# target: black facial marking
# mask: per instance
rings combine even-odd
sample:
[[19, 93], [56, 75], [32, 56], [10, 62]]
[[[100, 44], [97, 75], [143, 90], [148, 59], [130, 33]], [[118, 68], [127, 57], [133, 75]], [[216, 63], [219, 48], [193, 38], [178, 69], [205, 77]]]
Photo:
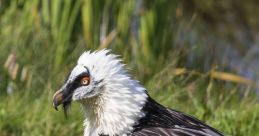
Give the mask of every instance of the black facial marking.
[[98, 85], [99, 83], [103, 82], [103, 79], [100, 80], [95, 82], [94, 81], [94, 85]]
[[90, 74], [88, 69], [84, 65], [84, 67], [86, 70], [86, 71], [78, 75], [73, 79], [75, 80], [70, 80], [69, 78], [71, 74], [71, 72], [68, 74], [65, 80], [66, 85], [64, 86], [63, 91], [63, 103], [62, 101], [63, 105], [63, 108], [65, 116], [66, 117], [67, 117], [68, 111], [71, 104], [72, 98], [72, 96], [75, 89], [81, 86], [82, 86], [81, 81], [82, 78], [86, 76], [89, 77], [90, 77]]
[[73, 81], [71, 81], [68, 79], [67, 78], [66, 85], [63, 91], [64, 93], [65, 99], [64, 97], [64, 102], [68, 102], [71, 101], [72, 95], [74, 90], [82, 85], [81, 84], [80, 82], [81, 80], [84, 76], [88, 76], [90, 75], [86, 72], [85, 72], [83, 73], [82, 73], [76, 77]]
[[76, 79], [73, 81], [68, 81], [68, 78], [66, 81], [67, 83], [63, 91], [64, 96], [63, 105], [63, 106], [65, 117], [67, 117], [69, 107], [70, 107], [72, 99], [73, 91], [81, 85], [80, 83], [80, 79], [83, 77], [81, 76], [85, 76], [85, 73], [81, 73], [83, 74], [78, 75]]
[[88, 72], [84, 72], [80, 74], [75, 78], [75, 81], [79, 80], [80, 82], [81, 78], [82, 78], [86, 76], [90, 77], [88, 76], [90, 76]]
[[85, 65], [84, 67], [89, 75], [90, 75], [90, 73], [87, 67]]

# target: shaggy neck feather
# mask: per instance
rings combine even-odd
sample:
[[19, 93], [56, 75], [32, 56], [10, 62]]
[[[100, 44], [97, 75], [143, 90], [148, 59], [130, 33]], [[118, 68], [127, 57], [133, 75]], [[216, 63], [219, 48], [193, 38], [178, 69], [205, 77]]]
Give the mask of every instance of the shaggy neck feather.
[[82, 103], [85, 113], [85, 119], [84, 123], [85, 129], [84, 136], [96, 135], [101, 134], [106, 134], [111, 136], [116, 135], [123, 135], [128, 133], [132, 131], [134, 125], [138, 123], [138, 119], [145, 116], [141, 111], [146, 101], [147, 95], [144, 88], [140, 85], [139, 85], [137, 81], [129, 79], [128, 77], [120, 78], [116, 81], [107, 81], [109, 82], [113, 82], [117, 84], [107, 84], [104, 88], [103, 93], [96, 97], [86, 100]]

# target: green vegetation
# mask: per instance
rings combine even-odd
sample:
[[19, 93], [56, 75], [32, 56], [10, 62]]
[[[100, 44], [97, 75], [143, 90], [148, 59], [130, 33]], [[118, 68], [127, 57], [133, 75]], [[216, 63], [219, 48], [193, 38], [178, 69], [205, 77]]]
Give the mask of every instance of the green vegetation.
[[[94, 50], [104, 48], [111, 48], [113, 53], [120, 54], [134, 78], [140, 80], [145, 86], [153, 97], [161, 103], [178, 110], [191, 114], [223, 132], [227, 135], [246, 136], [259, 134], [259, 106], [254, 93], [255, 88], [252, 83], [235, 80], [213, 77], [205, 66], [205, 62], [210, 61], [209, 71], [224, 70], [234, 73], [220, 65], [216, 59], [210, 59], [218, 55], [206, 56], [206, 43], [207, 33], [212, 33], [220, 39], [231, 41], [230, 33], [234, 33], [239, 25], [228, 27], [222, 31], [217, 30], [217, 25], [227, 20], [217, 23], [224, 15], [217, 12], [219, 3], [208, 0], [202, 2], [194, 0], [189, 1], [167, 0], [146, 0], [138, 1], [128, 0], [124, 1], [116, 0], [99, 1], [95, 0], [55, 0], [51, 1], [41, 0], [0, 0], [0, 65], [0, 112], [0, 135], [6, 136], [13, 135], [41, 135], [45, 136], [54, 135], [83, 135], [83, 114], [78, 103], [73, 103], [68, 119], [65, 119], [62, 112], [56, 112], [52, 107], [51, 99], [53, 94], [62, 84], [64, 79], [76, 63], [77, 58], [85, 50]], [[250, 0], [245, 4], [235, 2], [231, 0], [223, 4], [221, 11], [226, 11], [230, 7], [238, 13], [242, 12], [243, 24], [256, 30], [258, 26], [257, 16], [249, 14], [254, 10], [258, 10], [255, 5], [256, 1]], [[179, 72], [179, 67], [192, 69], [188, 72]], [[190, 55], [195, 56], [192, 62], [187, 61]], [[237, 43], [235, 47], [242, 50], [243, 46]], [[231, 7], [231, 1], [236, 6]], [[214, 45], [212, 40], [210, 45]]]

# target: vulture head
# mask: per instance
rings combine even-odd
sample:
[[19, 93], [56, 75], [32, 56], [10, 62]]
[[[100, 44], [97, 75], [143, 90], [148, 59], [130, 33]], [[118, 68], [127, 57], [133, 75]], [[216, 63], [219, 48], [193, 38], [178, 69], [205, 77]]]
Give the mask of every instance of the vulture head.
[[133, 125], [137, 123], [136, 120], [144, 116], [141, 110], [148, 96], [147, 95], [144, 87], [143, 87], [135, 80], [131, 79], [117, 55], [111, 54], [109, 50], [104, 49], [99, 51], [93, 52], [88, 51], [83, 53], [78, 60], [77, 65], [73, 68], [64, 84], [53, 96], [53, 106], [57, 109], [58, 106], [62, 104], [66, 115], [68, 108], [73, 101], [81, 103], [85, 113], [85, 119], [84, 123], [85, 129], [85, 135], [90, 135], [107, 134], [111, 135], [116, 134], [123, 134], [129, 132], [133, 129]]

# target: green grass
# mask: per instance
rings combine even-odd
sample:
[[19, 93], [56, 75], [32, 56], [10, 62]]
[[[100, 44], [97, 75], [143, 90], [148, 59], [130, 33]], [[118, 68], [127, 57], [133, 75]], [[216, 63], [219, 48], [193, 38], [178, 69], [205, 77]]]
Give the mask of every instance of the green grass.
[[[203, 17], [214, 12], [214, 2], [203, 3], [206, 9], [202, 9], [203, 5], [193, 0], [190, 5], [195, 4], [197, 12], [192, 12], [193, 8], [188, 8], [189, 1], [153, 0], [150, 4], [149, 0], [143, 0], [141, 9], [136, 7], [137, 1], [128, 0], [124, 1], [116, 0], [99, 1], [95, 0], [80, 0], [76, 1], [64, 0], [47, 1], [39, 0], [16, 1], [0, 0], [0, 56], [0, 102], [0, 136], [21, 135], [25, 136], [32, 135], [52, 136], [59, 135], [83, 135], [83, 114], [78, 103], [73, 103], [69, 114], [69, 118], [65, 119], [62, 111], [56, 112], [52, 106], [51, 100], [54, 93], [63, 83], [64, 79], [76, 63], [77, 59], [84, 50], [93, 50], [107, 47], [122, 57], [134, 79], [140, 80], [143, 85], [147, 88], [150, 95], [164, 105], [190, 114], [218, 129], [227, 135], [240, 136], [253, 136], [259, 133], [259, 105], [255, 96], [253, 87], [214, 79], [205, 72], [197, 74], [193, 71], [204, 71], [206, 57], [203, 53], [207, 51], [203, 47], [208, 46], [202, 42], [204, 36], [202, 30], [206, 29], [207, 24], [203, 22]], [[191, 63], [192, 72], [178, 75], [173, 71], [179, 67], [187, 68], [187, 58], [191, 55], [196, 55]], [[256, 27], [252, 20], [242, 22]], [[184, 35], [192, 29], [193, 37]], [[214, 65], [217, 61], [212, 60], [210, 69], [214, 69]], [[11, 95], [5, 92], [12, 89]], [[246, 10], [247, 3], [241, 9]], [[227, 68], [219, 66], [219, 70]], [[217, 16], [212, 14], [214, 21]], [[206, 8], [211, 7], [211, 11]], [[12, 60], [10, 56], [15, 56]]]

